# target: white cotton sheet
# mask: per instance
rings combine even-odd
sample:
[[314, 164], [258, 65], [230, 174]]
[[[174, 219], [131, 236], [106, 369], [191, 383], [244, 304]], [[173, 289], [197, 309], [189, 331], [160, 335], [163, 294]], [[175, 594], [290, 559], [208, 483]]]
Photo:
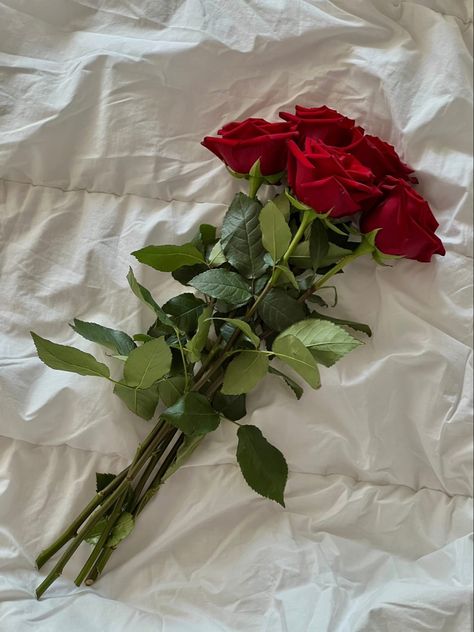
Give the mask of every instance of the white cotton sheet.
[[[0, 629], [85, 632], [234, 632], [466, 632], [470, 629], [472, 498], [472, 9], [468, 0], [261, 1], [43, 0], [1, 0], [0, 5], [0, 224], [1, 254], [0, 367]], [[333, 106], [392, 143], [418, 173], [420, 192], [431, 201], [448, 254], [428, 264], [399, 260], [393, 268], [376, 268], [371, 261], [359, 261], [336, 280], [340, 299], [334, 315], [369, 322], [375, 335], [336, 366], [322, 371], [323, 389], [306, 393], [299, 403], [272, 375], [248, 398], [249, 420], [286, 454], [290, 470], [286, 510], [255, 495], [244, 482], [235, 463], [235, 430], [228, 423], [210, 435], [143, 513], [132, 536], [113, 555], [106, 574], [94, 587], [77, 589], [72, 582], [88, 552], [85, 546], [40, 603], [34, 599], [34, 589], [45, 573], [34, 570], [34, 557], [93, 493], [95, 471], [119, 471], [149, 427], [126, 410], [104, 382], [46, 369], [36, 357], [28, 331], [105, 356], [92, 344], [75, 336], [67, 324], [74, 316], [137, 333], [151, 319], [127, 288], [125, 277], [129, 264], [161, 303], [180, 289], [165, 276], [138, 265], [128, 253], [148, 243], [185, 242], [203, 221], [218, 225], [238, 184], [199, 142], [227, 121], [252, 116], [272, 117], [296, 104]]]

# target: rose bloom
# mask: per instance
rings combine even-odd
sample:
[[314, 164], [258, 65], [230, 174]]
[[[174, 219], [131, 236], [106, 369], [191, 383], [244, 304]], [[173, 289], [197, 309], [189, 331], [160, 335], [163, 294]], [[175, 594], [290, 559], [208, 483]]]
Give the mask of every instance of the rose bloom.
[[221, 137], [205, 137], [202, 144], [224, 162], [231, 170], [243, 174], [248, 174], [253, 164], [260, 158], [260, 170], [263, 175], [273, 175], [285, 170], [287, 161], [287, 141], [298, 137], [295, 125], [291, 123], [270, 123], [260, 118], [249, 118], [243, 121], [229, 123], [217, 132]]
[[375, 244], [382, 253], [402, 256], [422, 262], [429, 262], [434, 254], [445, 255], [445, 249], [441, 241], [435, 234], [438, 224], [428, 204], [406, 181], [391, 177], [387, 177], [381, 188], [385, 195], [384, 199], [373, 209], [365, 212], [361, 215], [360, 226], [361, 232], [368, 233], [376, 229], [381, 229], [376, 235]]
[[299, 133], [299, 145], [304, 148], [307, 137], [315, 139], [333, 147], [338, 148], [345, 153], [350, 153], [371, 170], [378, 180], [383, 179], [387, 174], [417, 182], [416, 178], [410, 177], [413, 169], [401, 161], [393, 146], [375, 136], [366, 134], [363, 128], [355, 125], [354, 120], [346, 117], [334, 110], [325, 106], [313, 108], [307, 108], [296, 105], [295, 114], [280, 112], [280, 117], [295, 125]]
[[300, 149], [296, 143], [291, 140], [288, 144], [288, 181], [293, 192], [297, 198], [318, 212], [324, 213], [330, 211], [330, 217], [339, 217], [353, 214], [373, 204], [381, 194], [380, 190], [374, 185], [374, 174], [353, 156], [345, 154], [312, 139], [307, 139], [304, 151]]

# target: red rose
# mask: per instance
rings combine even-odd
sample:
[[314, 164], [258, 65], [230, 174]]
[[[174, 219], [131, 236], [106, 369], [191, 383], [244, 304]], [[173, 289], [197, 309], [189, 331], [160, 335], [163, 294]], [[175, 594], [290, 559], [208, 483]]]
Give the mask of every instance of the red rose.
[[445, 255], [445, 249], [441, 241], [435, 234], [438, 224], [428, 204], [406, 181], [391, 177], [387, 177], [381, 188], [385, 195], [384, 199], [377, 207], [362, 214], [360, 224], [362, 233], [368, 233], [376, 229], [381, 229], [376, 235], [375, 244], [382, 253], [393, 255], [399, 255], [422, 262], [429, 262], [433, 254]]
[[416, 178], [410, 177], [413, 169], [401, 161], [393, 146], [383, 141], [378, 137], [365, 134], [364, 128], [355, 126], [354, 121], [325, 106], [316, 108], [306, 108], [296, 105], [296, 115], [283, 112], [279, 113], [281, 117], [295, 124], [299, 133], [299, 145], [304, 148], [307, 138], [314, 138], [334, 147], [340, 148], [344, 153], [352, 153], [363, 165], [368, 166], [379, 181], [389, 175], [417, 182]]
[[287, 161], [287, 140], [298, 138], [298, 134], [294, 125], [290, 123], [269, 123], [263, 119], [249, 118], [243, 121], [229, 123], [217, 132], [222, 137], [205, 137], [202, 144], [219, 158], [234, 171], [243, 174], [248, 174], [253, 164], [260, 158], [260, 170], [263, 176], [276, 174], [285, 170]]
[[313, 108], [307, 108], [297, 105], [295, 107], [296, 114], [284, 112], [279, 113], [280, 117], [296, 125], [298, 131], [300, 135], [300, 146], [304, 148], [307, 137], [321, 141], [328, 145], [335, 146], [344, 146], [348, 144], [352, 141], [352, 130], [355, 124], [353, 120], [346, 117], [334, 110], [325, 106]]
[[331, 210], [331, 217], [337, 217], [346, 216], [360, 211], [363, 206], [372, 205], [374, 201], [381, 193], [373, 183], [374, 179], [372, 172], [351, 155], [342, 153], [314, 140], [307, 139], [304, 152], [300, 149], [296, 143], [291, 140], [288, 144], [288, 181], [292, 190], [298, 199], [311, 207], [316, 211], [323, 213]]

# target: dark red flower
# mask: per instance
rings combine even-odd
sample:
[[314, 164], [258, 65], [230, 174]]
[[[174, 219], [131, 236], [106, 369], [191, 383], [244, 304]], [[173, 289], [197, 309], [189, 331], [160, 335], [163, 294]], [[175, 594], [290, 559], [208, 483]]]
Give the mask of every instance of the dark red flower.
[[299, 133], [299, 146], [304, 148], [307, 137], [321, 141], [330, 146], [338, 148], [345, 153], [350, 153], [371, 170], [378, 181], [389, 175], [410, 180], [412, 182], [417, 182], [416, 178], [409, 176], [414, 170], [401, 161], [393, 146], [375, 136], [366, 134], [362, 127], [355, 126], [355, 122], [334, 110], [327, 107], [306, 108], [297, 105], [295, 108], [296, 114], [281, 112], [280, 116], [295, 125]]
[[291, 140], [288, 144], [288, 182], [297, 199], [321, 213], [331, 211], [331, 217], [339, 217], [353, 214], [368, 206], [372, 206], [381, 193], [374, 184], [374, 174], [351, 155], [342, 153], [317, 141], [307, 139], [304, 151], [300, 149], [296, 143]]
[[205, 137], [202, 144], [219, 158], [234, 171], [243, 174], [248, 174], [253, 164], [260, 158], [260, 170], [263, 175], [273, 175], [285, 170], [287, 161], [287, 141], [299, 137], [294, 125], [290, 123], [269, 123], [263, 119], [249, 118], [243, 121], [231, 122], [218, 131], [219, 137]]
[[360, 222], [360, 228], [363, 233], [368, 233], [376, 229], [381, 229], [376, 235], [375, 244], [382, 253], [402, 256], [422, 262], [429, 262], [434, 254], [445, 255], [445, 249], [441, 241], [435, 234], [438, 224], [427, 202], [404, 180], [391, 177], [387, 177], [381, 188], [386, 197], [374, 208], [363, 213]]
[[284, 112], [279, 113], [281, 118], [294, 124], [300, 135], [300, 146], [304, 148], [306, 139], [310, 138], [321, 141], [328, 145], [335, 146], [345, 146], [352, 141], [352, 131], [355, 124], [353, 120], [346, 117], [336, 111], [326, 106], [311, 108], [307, 108], [297, 105], [295, 107], [295, 114]]

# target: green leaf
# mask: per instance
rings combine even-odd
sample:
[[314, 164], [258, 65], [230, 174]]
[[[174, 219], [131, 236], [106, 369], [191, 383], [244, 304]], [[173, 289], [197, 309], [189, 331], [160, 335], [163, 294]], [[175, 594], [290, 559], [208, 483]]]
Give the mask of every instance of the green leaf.
[[265, 324], [275, 331], [279, 332], [285, 329], [289, 326], [305, 317], [306, 313], [304, 305], [288, 295], [284, 290], [278, 288], [274, 288], [259, 302], [257, 309], [259, 314]]
[[285, 189], [285, 194], [292, 206], [298, 210], [302, 211], [311, 210], [315, 210], [309, 206], [301, 202], [296, 198], [290, 194], [288, 189]]
[[204, 263], [204, 258], [201, 252], [192, 244], [178, 245], [158, 245], [160, 246], [151, 245], [131, 253], [140, 262], [160, 271], [167, 272], [172, 272], [181, 267]]
[[203, 435], [216, 429], [219, 425], [220, 417], [218, 413], [214, 410], [205, 396], [195, 392], [188, 392], [181, 397], [176, 403], [166, 409], [162, 414], [162, 418], [188, 435]]
[[201, 240], [204, 245], [207, 246], [213, 243], [216, 239], [216, 227], [212, 225], [204, 223], [199, 226], [199, 231]]
[[207, 270], [209, 266], [202, 264], [195, 264], [197, 265], [187, 266], [178, 269], [172, 272], [172, 277], [177, 281], [183, 285], [188, 286], [190, 281], [196, 276], [201, 273]]
[[322, 268], [337, 263], [340, 259], [344, 257], [352, 254], [352, 250], [346, 249], [339, 246], [333, 243], [329, 243], [328, 251], [326, 255], [322, 261], [320, 267]]
[[249, 324], [239, 319], [235, 318], [228, 318], [214, 317], [213, 320], [220, 320], [230, 324], [235, 328], [239, 329], [252, 343], [257, 349], [260, 345], [260, 339], [252, 330]]
[[106, 473], [102, 473], [96, 472], [96, 491], [99, 492], [106, 488], [116, 477], [116, 474]]
[[316, 389], [320, 387], [320, 376], [316, 361], [308, 350], [301, 341], [294, 336], [285, 334], [277, 337], [272, 346], [272, 352], [283, 362], [289, 366], [299, 374], [311, 387]]
[[284, 507], [284, 491], [288, 475], [288, 466], [282, 453], [265, 439], [259, 429], [252, 425], [244, 425], [239, 427], [237, 434], [238, 438], [237, 457], [244, 478], [250, 487], [260, 495], [274, 500]]
[[205, 435], [198, 435], [194, 436], [185, 436], [184, 440], [177, 452], [176, 458], [168, 468], [162, 478], [160, 483], [164, 483], [170, 476], [176, 472], [191, 455], [203, 439]]
[[142, 346], [135, 349], [130, 353], [124, 367], [124, 380], [127, 385], [141, 389], [146, 389], [169, 372], [171, 365], [172, 357], [171, 352], [163, 337], [144, 343]]
[[352, 350], [362, 344], [359, 340], [350, 335], [347, 331], [331, 322], [324, 320], [319, 320], [311, 318], [294, 324], [284, 331], [282, 336], [290, 335], [296, 337], [311, 353], [317, 362], [329, 367]]
[[106, 546], [111, 548], [115, 547], [131, 533], [134, 527], [134, 519], [132, 514], [128, 512], [124, 511], [122, 513], [112, 529], [111, 533], [106, 543]]
[[158, 385], [154, 384], [148, 388], [144, 389], [133, 388], [122, 383], [119, 383], [114, 386], [114, 393], [124, 402], [131, 412], [144, 419], [149, 420], [154, 416], [159, 400], [159, 394]]
[[107, 518], [102, 518], [93, 526], [88, 530], [85, 538], [84, 538], [87, 543], [95, 547], [107, 523]]
[[191, 362], [195, 362], [199, 361], [201, 357], [201, 353], [205, 346], [208, 338], [211, 324], [210, 316], [212, 313], [212, 307], [206, 307], [198, 318], [197, 330], [194, 336], [187, 342], [186, 347], [189, 353], [189, 358]]
[[226, 395], [218, 391], [215, 395], [212, 403], [213, 407], [227, 419], [233, 421], [237, 421], [242, 418], [247, 414], [246, 407], [246, 398], [245, 394], [233, 395]]
[[172, 406], [184, 394], [186, 381], [183, 376], [174, 376], [159, 382], [159, 391], [160, 397], [166, 407]]
[[153, 339], [153, 337], [149, 335], [138, 333], [140, 334], [136, 334], [133, 336], [133, 340], [139, 342], [147, 342]]
[[312, 262], [310, 257], [309, 246], [309, 241], [303, 241], [297, 245], [289, 259], [289, 263], [294, 266], [298, 268], [307, 269], [312, 267]]
[[131, 337], [123, 331], [116, 330], [91, 322], [82, 321], [78, 319], [74, 319], [74, 324], [70, 325], [73, 330], [84, 338], [96, 343], [103, 345], [118, 354], [127, 356], [130, 351], [136, 347]]
[[275, 262], [279, 261], [285, 254], [291, 241], [291, 231], [282, 214], [275, 204], [270, 200], [260, 212], [259, 219], [262, 236], [262, 242], [264, 247]]
[[90, 354], [69, 346], [57, 344], [41, 337], [33, 332], [30, 332], [34, 342], [39, 358], [48, 366], [53, 369], [71, 372], [85, 376], [93, 376], [109, 378], [110, 374], [109, 369], [105, 364], [99, 362]]
[[328, 253], [329, 249], [329, 242], [327, 233], [322, 222], [320, 221], [314, 221], [311, 225], [309, 243], [309, 249], [312, 265], [314, 270], [317, 270], [321, 265]]
[[140, 284], [135, 277], [132, 269], [130, 268], [127, 277], [131, 290], [137, 297], [155, 313], [159, 322], [166, 328], [171, 331], [174, 327], [173, 323], [171, 320], [153, 298], [149, 290]]
[[345, 326], [349, 327], [354, 330], [362, 332], [371, 338], [372, 334], [371, 328], [367, 324], [349, 320], [337, 318], [320, 313], [316, 311], [312, 311], [310, 315], [313, 318], [330, 321], [337, 325]]
[[276, 265], [276, 269], [280, 270], [287, 282], [291, 283], [291, 284], [295, 289], [299, 290], [299, 287], [295, 277], [292, 271], [286, 266], [282, 265], [278, 264], [280, 265]]
[[304, 392], [302, 387], [298, 383], [288, 376], [282, 372], [272, 366], [269, 366], [269, 373], [276, 375], [282, 378], [290, 388], [293, 392], [298, 400], [301, 398]]
[[211, 267], [218, 267], [222, 265], [227, 262], [224, 252], [222, 248], [222, 243], [219, 241], [214, 244], [208, 256], [208, 262]]
[[225, 256], [232, 266], [247, 278], [258, 278], [266, 269], [264, 258], [265, 251], [263, 247], [259, 222], [259, 214], [262, 206], [258, 201], [247, 196], [242, 193], [237, 193], [224, 218], [221, 234], [221, 242]]
[[238, 274], [229, 270], [219, 269], [213, 269], [202, 273], [192, 279], [191, 285], [201, 292], [213, 298], [219, 299], [237, 306], [245, 304], [251, 299], [252, 295], [248, 283]]
[[290, 216], [290, 202], [284, 191], [277, 196], [273, 198], [273, 202], [282, 214], [287, 221]]
[[221, 391], [225, 395], [236, 395], [246, 393], [252, 390], [266, 374], [268, 369], [268, 358], [266, 354], [248, 351], [243, 351], [227, 366]]
[[163, 305], [163, 310], [168, 314], [172, 316], [174, 322], [180, 330], [189, 334], [196, 330], [199, 315], [201, 314], [205, 306], [204, 302], [191, 293], [184, 293], [170, 299], [168, 302]]

